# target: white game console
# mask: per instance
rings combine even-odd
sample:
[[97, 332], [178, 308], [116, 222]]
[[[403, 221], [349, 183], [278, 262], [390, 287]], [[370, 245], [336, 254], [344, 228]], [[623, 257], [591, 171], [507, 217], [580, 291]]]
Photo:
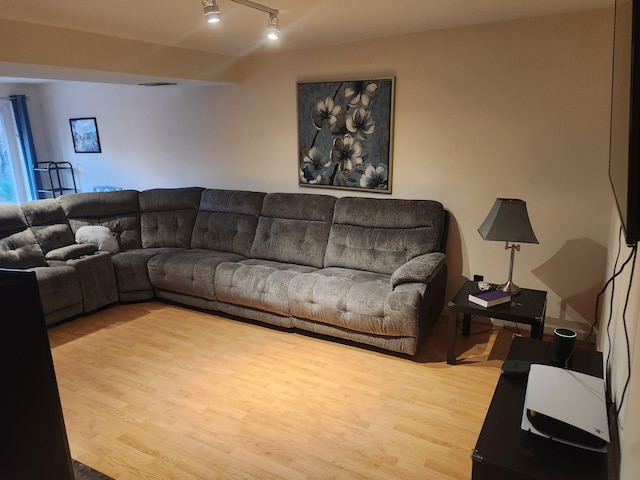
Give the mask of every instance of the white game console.
[[523, 430], [563, 443], [590, 450], [604, 452], [610, 440], [605, 391], [605, 384], [603, 379], [561, 368], [546, 365], [532, 364], [529, 373], [521, 426]]

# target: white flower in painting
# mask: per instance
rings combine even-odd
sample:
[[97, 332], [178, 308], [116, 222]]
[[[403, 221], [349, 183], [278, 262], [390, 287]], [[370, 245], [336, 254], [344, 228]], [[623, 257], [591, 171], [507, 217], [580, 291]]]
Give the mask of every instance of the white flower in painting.
[[355, 141], [355, 139], [350, 135], [345, 135], [335, 139], [331, 153], [331, 161], [340, 165], [340, 170], [344, 172], [348, 172], [352, 171], [354, 167], [362, 163], [362, 147], [360, 143]]
[[361, 107], [359, 107], [350, 115], [346, 119], [346, 129], [357, 137], [360, 140], [364, 140], [375, 131], [375, 124], [371, 112]]
[[324, 126], [331, 128], [337, 121], [337, 116], [343, 108], [339, 105], [335, 105], [333, 99], [330, 97], [326, 97], [325, 101], [318, 101], [314, 109], [311, 114], [313, 123], [316, 129], [321, 130]]
[[374, 82], [356, 81], [358, 82], [351, 82], [344, 88], [344, 95], [348, 102], [349, 106], [355, 107], [360, 105], [367, 108], [370, 104], [378, 88], [378, 84]]
[[368, 164], [365, 168], [363, 174], [360, 178], [360, 186], [364, 188], [375, 189], [383, 189], [387, 188], [388, 178], [387, 170], [384, 165], [379, 165], [375, 168], [372, 164]]

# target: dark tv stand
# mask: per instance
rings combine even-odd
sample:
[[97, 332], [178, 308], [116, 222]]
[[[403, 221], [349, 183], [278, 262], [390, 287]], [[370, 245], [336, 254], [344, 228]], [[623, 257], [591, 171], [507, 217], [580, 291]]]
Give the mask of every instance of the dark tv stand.
[[[521, 430], [521, 421], [527, 382], [526, 376], [507, 376], [503, 374], [499, 380], [475, 448], [472, 453], [472, 480], [565, 480], [569, 479], [592, 480], [605, 480], [609, 478], [609, 462], [613, 463], [611, 451], [616, 445], [609, 444], [608, 453], [598, 453], [559, 443]], [[522, 337], [514, 337], [506, 360], [523, 360], [533, 363], [550, 364], [550, 342]], [[579, 348], [575, 350], [569, 369], [599, 377], [603, 376], [602, 353]]]

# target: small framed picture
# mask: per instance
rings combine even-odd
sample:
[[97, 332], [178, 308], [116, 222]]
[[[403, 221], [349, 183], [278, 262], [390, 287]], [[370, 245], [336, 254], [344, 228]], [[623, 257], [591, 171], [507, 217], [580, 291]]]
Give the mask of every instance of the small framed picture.
[[101, 149], [97, 126], [96, 117], [90, 118], [78, 118], [70, 119], [70, 124], [75, 153], [101, 153]]

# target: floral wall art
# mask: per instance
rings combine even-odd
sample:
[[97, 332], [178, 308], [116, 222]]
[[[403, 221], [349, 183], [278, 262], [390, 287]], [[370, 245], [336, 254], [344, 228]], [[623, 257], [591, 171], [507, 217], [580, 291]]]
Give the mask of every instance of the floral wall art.
[[298, 83], [298, 137], [299, 185], [304, 186], [314, 186], [363, 190], [382, 193], [391, 193], [391, 156], [394, 79], [390, 79], [326, 82]]

